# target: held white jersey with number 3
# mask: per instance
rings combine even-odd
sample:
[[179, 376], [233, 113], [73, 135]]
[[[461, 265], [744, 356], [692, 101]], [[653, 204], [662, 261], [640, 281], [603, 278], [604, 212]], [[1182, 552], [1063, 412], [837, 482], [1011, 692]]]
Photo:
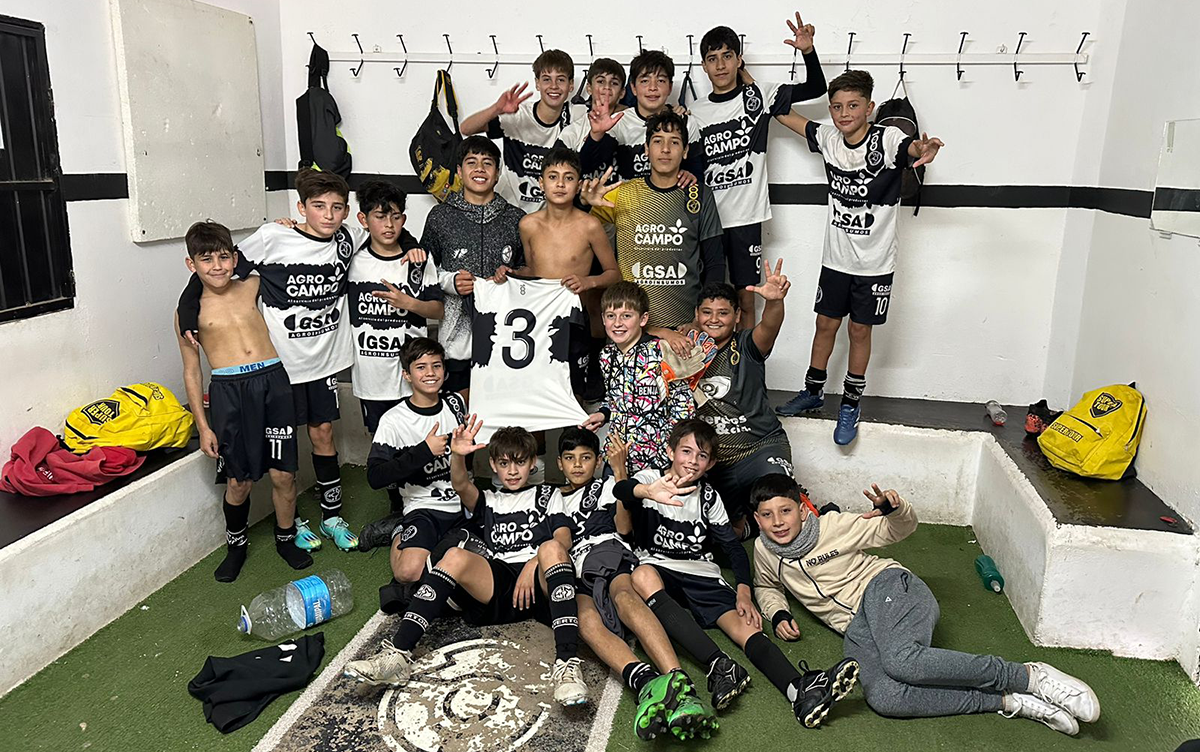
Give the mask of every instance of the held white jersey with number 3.
[[494, 431], [504, 426], [520, 426], [533, 431], [576, 425], [586, 420], [587, 416], [573, 396], [570, 383], [570, 345], [572, 336], [584, 336], [584, 315], [579, 296], [561, 285], [560, 280], [522, 278], [510, 274], [507, 282], [499, 284], [479, 279], [475, 281], [471, 389], [471, 404], [484, 425], [478, 440], [485, 443]]

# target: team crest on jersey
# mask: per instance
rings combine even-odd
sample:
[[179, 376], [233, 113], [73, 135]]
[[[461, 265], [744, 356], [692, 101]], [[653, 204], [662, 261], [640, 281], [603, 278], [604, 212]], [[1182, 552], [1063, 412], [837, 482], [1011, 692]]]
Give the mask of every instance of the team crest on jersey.
[[721, 399], [728, 395], [731, 388], [732, 381], [730, 377], [724, 376], [714, 376], [703, 379], [698, 383], [697, 388], [703, 392], [708, 399]]
[[105, 423], [119, 416], [120, 409], [120, 405], [116, 400], [108, 399], [103, 399], [92, 403], [84, 407], [82, 410], [83, 415], [93, 424], [97, 426], [101, 426]]
[[881, 143], [881, 131], [872, 129], [867, 142], [866, 164], [872, 172], [877, 172], [883, 164], [883, 155]]
[[548, 484], [543, 484], [538, 486], [536, 496], [536, 505], [539, 511], [543, 513], [547, 510], [549, 501], [555, 489], [554, 487]]
[[417, 535], [418, 530], [415, 525], [406, 526], [402, 534], [402, 542], [407, 542], [412, 539]]
[[744, 106], [747, 114], [753, 117], [758, 115], [762, 111], [763, 103], [757, 86], [752, 86], [744, 88]]
[[418, 264], [409, 264], [408, 275], [408, 284], [411, 290], [417, 290], [421, 288], [424, 275], [425, 266], [425, 262]]
[[346, 261], [350, 259], [354, 252], [354, 248], [350, 232], [344, 228], [340, 228], [335, 234], [336, 248], [339, 259]]
[[603, 481], [593, 481], [588, 487], [583, 496], [580, 503], [580, 511], [589, 512], [593, 510], [597, 507], [601, 490], [603, 486]]
[[1089, 410], [1090, 415], [1094, 418], [1101, 418], [1120, 408], [1124, 403], [1112, 395], [1103, 391], [1093, 402]]

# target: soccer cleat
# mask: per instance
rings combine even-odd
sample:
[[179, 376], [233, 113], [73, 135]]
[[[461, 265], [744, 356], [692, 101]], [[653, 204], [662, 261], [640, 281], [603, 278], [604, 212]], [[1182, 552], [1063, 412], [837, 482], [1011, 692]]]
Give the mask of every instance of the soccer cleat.
[[844, 446], [848, 445], [854, 441], [857, 435], [859, 421], [861, 413], [861, 405], [851, 406], [843, 403], [839, 409], [837, 422], [835, 427], [834, 436], [835, 445]]
[[1068, 735], [1078, 734], [1079, 728], [1076, 718], [1068, 711], [1054, 704], [1045, 701], [1031, 694], [1019, 693], [1014, 693], [1005, 696], [1003, 701], [1005, 708], [997, 712], [1007, 718], [1020, 717], [1038, 721], [1052, 729]]
[[1026, 664], [1030, 674], [1030, 693], [1039, 698], [1067, 711], [1079, 721], [1094, 722], [1100, 718], [1100, 704], [1094, 691], [1083, 681], [1067, 674], [1045, 663], [1034, 662]]
[[639, 693], [634, 725], [636, 735], [643, 740], [651, 740], [668, 729], [668, 715], [667, 700], [674, 700], [672, 685], [673, 674], [659, 676], [647, 683]]
[[403, 518], [403, 513], [394, 513], [374, 522], [369, 523], [362, 528], [358, 536], [358, 545], [357, 549], [361, 552], [366, 552], [390, 545], [395, 532], [399, 527]]
[[551, 673], [551, 679], [557, 685], [554, 691], [554, 698], [560, 705], [569, 706], [586, 704], [588, 700], [587, 689], [582, 677], [581, 662], [577, 656], [566, 660], [556, 660]]
[[707, 689], [711, 693], [713, 709], [718, 710], [723, 710], [748, 686], [751, 678], [747, 671], [727, 655], [722, 653], [713, 663], [708, 672], [707, 681]]
[[695, 689], [688, 677], [680, 671], [672, 672], [672, 685], [676, 688], [673, 706], [668, 705], [668, 726], [673, 736], [680, 740], [687, 740], [698, 736], [707, 739], [719, 728], [719, 724], [713, 712], [704, 706], [695, 693]]
[[335, 516], [322, 521], [319, 529], [323, 536], [331, 538], [339, 549], [343, 551], [349, 551], [359, 548], [359, 539], [350, 529], [346, 521], [341, 516]]
[[311, 530], [307, 521], [297, 518], [295, 522], [296, 529], [295, 544], [300, 549], [310, 552], [318, 550], [322, 547], [322, 540]]
[[846, 658], [824, 672], [832, 678], [832, 691], [834, 702], [840, 701], [850, 694], [858, 679], [860, 668], [859, 664], [855, 659]]
[[388, 685], [393, 686], [402, 686], [408, 682], [411, 672], [412, 657], [410, 652], [396, 648], [390, 640], [384, 640], [380, 652], [368, 658], [347, 663], [343, 671], [344, 676], [372, 686]]
[[[793, 703], [793, 711], [798, 721], [807, 728], [817, 728], [828, 714], [835, 700], [833, 691], [835, 682], [829, 672], [809, 670], [806, 661], [799, 661], [801, 680], [798, 688], [798, 695]], [[854, 678], [857, 679], [857, 670], [854, 670]], [[856, 661], [853, 666], [857, 669]]]
[[780, 416], [796, 416], [820, 409], [824, 404], [824, 397], [823, 392], [815, 394], [805, 388], [789, 401], [775, 409], [775, 413]]

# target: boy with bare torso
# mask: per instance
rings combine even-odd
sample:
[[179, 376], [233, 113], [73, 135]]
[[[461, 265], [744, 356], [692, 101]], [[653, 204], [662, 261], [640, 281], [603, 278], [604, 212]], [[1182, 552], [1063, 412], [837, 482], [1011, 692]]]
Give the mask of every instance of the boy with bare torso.
[[250, 490], [254, 482], [269, 472], [273, 488], [272, 497], [276, 514], [276, 551], [296, 570], [312, 565], [312, 556], [294, 545], [297, 454], [294, 408], [291, 385], [258, 308], [259, 276], [238, 280], [232, 279], [238, 256], [227, 228], [212, 221], [194, 224], [186, 234], [187, 266], [202, 282], [198, 339], [213, 370], [209, 389], [212, 420], [211, 425], [203, 408], [200, 354], [183, 336], [177, 336], [184, 367], [184, 379], [189, 405], [199, 431], [201, 451], [217, 460], [217, 482], [227, 483], [223, 504], [227, 539], [227, 555], [213, 575], [220, 582], [233, 582], [240, 572], [246, 556]]

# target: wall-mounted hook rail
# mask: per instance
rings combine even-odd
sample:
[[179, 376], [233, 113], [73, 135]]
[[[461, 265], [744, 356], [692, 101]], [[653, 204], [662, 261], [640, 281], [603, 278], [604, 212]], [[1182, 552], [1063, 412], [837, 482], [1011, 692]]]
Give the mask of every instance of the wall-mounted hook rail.
[[451, 44], [450, 35], [447, 33], [443, 33], [443, 35], [450, 57], [445, 70], [448, 72], [452, 69], [454, 63], [453, 52]]
[[352, 36], [358, 48], [359, 54], [359, 59], [357, 68], [353, 67], [350, 69], [354, 77], [357, 78], [361, 72], [364, 65], [364, 54], [362, 46], [357, 33], [353, 33]]
[[904, 32], [904, 39], [902, 49], [900, 56], [899, 69], [899, 78], [902, 83], [905, 76], [904, 59], [906, 52], [909, 39], [912, 33]]
[[494, 78], [500, 65], [499, 53], [495, 34], [490, 34], [489, 36], [491, 40], [496, 58], [492, 67], [485, 69], [488, 75], [489, 79]]
[[397, 73], [398, 77], [403, 78], [405, 72], [408, 66], [408, 53], [404, 39], [402, 34], [397, 34], [400, 43], [405, 56], [401, 67], [394, 67], [393, 70]]
[[968, 31], [960, 32], [960, 41], [958, 49], [956, 64], [956, 72], [957, 80], [961, 80], [964, 71], [963, 70], [961, 64], [961, 59], [966, 39], [968, 35]]
[[850, 63], [851, 55], [854, 39], [856, 32], [850, 31], [849, 34], [849, 38], [846, 55], [845, 68], [846, 72], [850, 70]]
[[538, 41], [540, 51], [544, 53], [545, 51], [543, 36], [542, 34], [537, 34], [536, 37]]
[[1019, 33], [1019, 39], [1013, 55], [1013, 59], [1014, 81], [1019, 82], [1020, 77], [1023, 73], [1023, 71], [1018, 69], [1017, 57], [1020, 53], [1020, 49], [1027, 32], [1023, 31]]
[[[1090, 32], [1084, 31], [1082, 34], [1076, 53], [1077, 58], [1080, 55], [1082, 48]], [[1086, 73], [1079, 70], [1079, 63], [1075, 61], [1074, 68], [1077, 82], [1081, 82], [1085, 74]]]

